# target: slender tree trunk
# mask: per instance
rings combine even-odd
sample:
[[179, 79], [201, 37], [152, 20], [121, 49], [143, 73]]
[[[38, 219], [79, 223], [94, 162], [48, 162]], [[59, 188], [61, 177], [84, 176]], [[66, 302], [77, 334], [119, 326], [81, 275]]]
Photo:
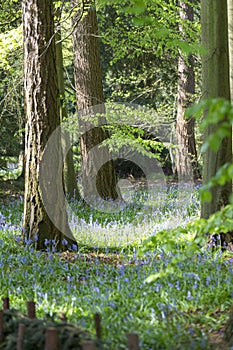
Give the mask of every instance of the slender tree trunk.
[[[201, 5], [202, 31], [202, 45], [205, 47], [206, 51], [202, 58], [203, 92], [203, 98], [211, 98], [222, 97], [230, 101], [229, 63], [228, 35], [227, 0], [202, 0]], [[206, 184], [222, 165], [232, 161], [232, 135], [223, 139], [218, 151], [216, 152], [209, 148], [205, 153], [203, 159], [203, 183]], [[213, 213], [219, 210], [224, 206], [229, 203], [229, 197], [232, 191], [232, 183], [230, 182], [222, 186], [217, 186], [212, 189], [212, 198], [211, 202], [206, 202], [202, 203], [201, 216], [207, 218]], [[216, 130], [217, 126], [210, 125], [206, 131], [205, 138]]]
[[[228, 32], [229, 52], [229, 67], [230, 87], [230, 93], [231, 103], [233, 103], [233, 0], [228, 0]], [[225, 339], [231, 346], [233, 343], [233, 307], [229, 313], [229, 317], [225, 328]], [[224, 238], [224, 235], [222, 235], [222, 238]], [[231, 232], [231, 236], [232, 238], [232, 234]]]
[[[25, 177], [25, 135], [24, 131], [21, 135], [20, 142], [20, 151], [18, 159], [18, 166], [21, 170], [22, 169], [20, 176], [19, 174], [19, 179], [24, 179]], [[20, 129], [22, 129], [24, 127], [24, 123], [23, 125], [20, 125]]]
[[[25, 155], [26, 159], [25, 176], [24, 225], [24, 231], [23, 238], [28, 239], [35, 240], [37, 249], [45, 249], [45, 240], [56, 240], [58, 249], [63, 249], [62, 240], [65, 237], [68, 242], [73, 242], [68, 237], [72, 237], [68, 224], [66, 211], [61, 194], [57, 190], [62, 179], [62, 173], [61, 140], [59, 140], [55, 146], [56, 151], [51, 154], [50, 161], [46, 166], [46, 170], [48, 174], [48, 178], [39, 179], [39, 172], [43, 152], [50, 137], [59, 124], [59, 94], [56, 65], [53, 12], [53, 0], [23, 0], [23, 7], [24, 39], [24, 78], [25, 100], [26, 120], [25, 143]], [[54, 216], [59, 224], [59, 230], [51, 220], [46, 211], [45, 204], [42, 199], [41, 190], [41, 181], [46, 189], [48, 197], [49, 205], [54, 208]], [[50, 191], [50, 184], [48, 179], [55, 183], [54, 191]], [[54, 169], [57, 169], [56, 175], [51, 178], [50, 174], [54, 174]]]
[[[176, 125], [177, 146], [176, 159], [176, 168], [179, 181], [187, 182], [200, 179], [200, 174], [198, 166], [195, 136], [195, 125], [194, 118], [191, 117], [187, 119], [185, 117], [185, 111], [193, 102], [195, 90], [194, 55], [185, 56], [180, 52], [178, 60], [178, 99]], [[193, 9], [191, 5], [192, 1], [188, 3], [179, 0], [180, 12], [180, 17], [181, 21], [179, 25], [179, 30], [182, 37], [185, 38], [184, 28], [182, 22], [187, 21], [193, 22]]]
[[[228, 33], [229, 51], [229, 67], [230, 75], [229, 73], [230, 79], [230, 91], [231, 103], [233, 103], [233, 0], [228, 0]], [[233, 134], [232, 136], [232, 141], [233, 139]]]
[[229, 50], [229, 59], [230, 65], [229, 63], [230, 75], [230, 83], [231, 99], [232, 103], [233, 101], [233, 0], [228, 0], [228, 24]]
[[24, 150], [20, 150], [20, 153], [18, 159], [18, 165], [20, 169], [22, 169], [20, 176], [19, 174], [19, 179], [24, 179], [25, 175], [25, 154]]
[[[62, 40], [61, 31], [58, 27], [56, 34], [56, 51], [57, 63], [58, 79], [58, 83], [60, 95], [60, 117], [61, 121], [68, 117], [66, 108], [65, 103], [65, 89], [64, 74], [63, 59]], [[70, 198], [80, 199], [80, 195], [78, 191], [76, 177], [74, 169], [73, 155], [72, 148], [68, 152], [64, 162], [63, 174], [64, 178], [64, 187], [66, 195]], [[70, 142], [69, 132], [67, 131], [62, 140], [64, 148], [66, 148], [67, 143], [69, 146]]]
[[83, 131], [80, 140], [82, 164], [82, 181], [84, 200], [95, 196], [114, 200], [118, 198], [118, 193], [116, 187], [116, 179], [114, 165], [107, 147], [98, 147], [109, 135], [107, 131], [100, 127], [105, 121], [104, 117], [98, 119], [95, 115], [96, 111], [102, 114], [104, 113], [104, 102], [102, 80], [102, 75], [100, 63], [100, 53], [96, 12], [95, 7], [91, 7], [88, 12], [81, 21], [77, 25], [75, 17], [73, 20], [74, 29], [73, 34], [74, 60], [75, 84], [78, 110], [80, 115], [91, 115], [92, 120], [87, 121], [79, 120], [80, 126]]

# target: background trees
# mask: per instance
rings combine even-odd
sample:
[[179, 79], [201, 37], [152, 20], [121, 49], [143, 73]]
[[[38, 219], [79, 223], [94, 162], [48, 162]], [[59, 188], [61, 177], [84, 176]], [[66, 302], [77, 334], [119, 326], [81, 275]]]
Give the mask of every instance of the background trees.
[[[192, 53], [196, 51], [195, 46], [198, 41], [198, 27], [199, 9], [196, 1], [191, 2], [180, 1], [178, 6], [174, 2], [152, 1], [141, 1], [137, 8], [120, 8], [116, 5], [106, 7], [107, 14], [104, 18], [100, 17], [100, 24], [104, 28], [103, 32], [104, 52], [112, 55], [111, 66], [104, 64], [105, 80], [110, 86], [113, 91], [111, 97], [116, 101], [123, 99], [135, 103], [146, 104], [155, 108], [164, 124], [169, 123], [174, 126], [172, 142], [177, 144], [176, 152], [172, 151], [172, 157], [176, 153], [173, 166], [180, 179], [185, 178], [191, 180], [200, 178], [200, 173], [197, 162], [197, 154], [195, 138], [194, 119], [185, 120], [184, 114], [188, 106], [196, 100], [199, 88], [195, 86], [195, 75], [198, 75], [198, 61]], [[110, 92], [106, 89], [107, 97]]]
[[[62, 28], [73, 34], [73, 45], [71, 41], [71, 34], [63, 43], [63, 60], [58, 44], [57, 48], [56, 69], [62, 79], [62, 64], [64, 64], [66, 72], [64, 84], [60, 78], [60, 99], [63, 94], [61, 109], [64, 115], [64, 104], [67, 108], [67, 117], [75, 111], [76, 101], [79, 111], [103, 103], [104, 99], [117, 102], [121, 101], [146, 105], [154, 109], [169, 127], [175, 124], [178, 146], [176, 170], [181, 174], [191, 176], [188, 159], [191, 153], [194, 178], [199, 178], [199, 168], [196, 161], [197, 157], [194, 140], [194, 122], [192, 117], [188, 122], [183, 119], [186, 107], [197, 99], [200, 89], [199, 63], [193, 53], [197, 52], [199, 29], [199, 10], [198, 1], [169, 2], [161, 0], [131, 2], [112, 2], [111, 6], [103, 0], [97, 4], [98, 14], [98, 26], [95, 12], [92, 8], [78, 24], [73, 18], [73, 28], [67, 28], [70, 18], [76, 11], [79, 19], [83, 3], [75, 3], [71, 11], [62, 6], [64, 18], [60, 21]], [[1, 139], [0, 146], [3, 161], [9, 155], [19, 155], [21, 136], [14, 137], [14, 143], [7, 142], [9, 129], [17, 135], [21, 135], [18, 131], [23, 131], [24, 117], [22, 106], [22, 94], [21, 85], [11, 84], [9, 80], [16, 81], [22, 74], [20, 67], [21, 60], [20, 51], [20, 15], [20, 1], [12, 1], [12, 12], [3, 5], [0, 14], [2, 20], [0, 42], [0, 52], [1, 56], [0, 71], [2, 78], [0, 85], [1, 104], [4, 108], [0, 111], [2, 127], [5, 132]], [[221, 31], [221, 36], [217, 35], [226, 23], [226, 4], [221, 7], [223, 23], [219, 24], [220, 17], [213, 21], [214, 11], [219, 5], [218, 1], [211, 5], [203, 0], [202, 5], [203, 31], [203, 42], [209, 52], [214, 52], [211, 62], [204, 58], [203, 69], [204, 96], [222, 96], [227, 97], [228, 83], [223, 76], [227, 77], [227, 39], [225, 29]], [[92, 147], [99, 144], [110, 135], [100, 128], [92, 128], [92, 132], [84, 133], [81, 138], [81, 148], [75, 156], [82, 154], [83, 178], [89, 193], [93, 193], [91, 175], [98, 172], [97, 181], [98, 191], [103, 198], [117, 198], [115, 175], [112, 162], [108, 162], [102, 169], [98, 169], [99, 159], [88, 159], [87, 155]], [[226, 160], [231, 161], [230, 138], [223, 139], [224, 150], [218, 150], [217, 159], [211, 150], [207, 150], [204, 160], [204, 182], [206, 182]], [[203, 204], [202, 216], [207, 217], [213, 212], [226, 204], [231, 185], [229, 183], [225, 189], [213, 190], [213, 204]], [[74, 45], [74, 65], [68, 53]], [[220, 54], [214, 49], [221, 40]], [[73, 172], [72, 181], [74, 187], [77, 173]], [[207, 131], [205, 137], [213, 131], [212, 125]], [[14, 44], [12, 48], [9, 39], [14, 37]], [[147, 130], [150, 123], [145, 119], [145, 123]], [[103, 73], [103, 85], [100, 64], [100, 59]], [[135, 136], [140, 143], [140, 138], [135, 132]], [[69, 174], [67, 184], [71, 178], [71, 170]], [[7, 50], [3, 48], [8, 41]], [[208, 205], [213, 206], [205, 211]], [[67, 190], [70, 194], [73, 190]], [[231, 2], [228, 7], [229, 12]], [[231, 29], [229, 24], [229, 34]]]
[[[121, 7], [117, 3], [106, 7], [103, 0], [98, 5], [98, 18], [100, 30], [101, 44], [101, 58], [103, 70], [103, 82], [105, 98], [112, 101], [122, 101], [143, 104], [153, 107], [166, 122], [170, 121], [172, 125], [175, 121], [176, 115], [177, 82], [178, 78], [177, 69], [178, 49], [181, 45], [183, 49], [193, 45], [196, 40], [192, 31], [189, 33], [190, 42], [186, 43], [186, 38], [181, 38], [178, 30], [179, 16], [178, 7], [172, 2], [168, 4], [162, 1], [156, 1], [148, 2], [144, 1], [138, 2], [135, 8], [133, 5], [127, 8], [127, 4], [123, 2]], [[66, 91], [72, 92], [70, 83], [73, 79], [72, 74], [72, 64], [70, 60], [68, 64], [69, 72], [69, 80], [65, 80], [66, 99], [70, 98], [67, 104], [69, 114], [75, 98], [74, 95], [68, 95]], [[66, 53], [67, 41], [62, 44]], [[62, 26], [64, 27], [65, 20], [62, 18]], [[65, 17], [70, 18], [68, 13]]]

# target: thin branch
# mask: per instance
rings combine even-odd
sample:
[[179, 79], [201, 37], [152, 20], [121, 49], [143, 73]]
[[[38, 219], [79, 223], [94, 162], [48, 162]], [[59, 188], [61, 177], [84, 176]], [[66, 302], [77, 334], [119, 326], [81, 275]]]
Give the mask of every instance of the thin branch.
[[[63, 38], [56, 43], [61, 43], [64, 41], [73, 34], [73, 32], [78, 24], [81, 20], [84, 14], [84, 4], [81, 11], [80, 11], [81, 13], [78, 18], [74, 26], [73, 26], [71, 31]], [[44, 50], [39, 57], [39, 58], [44, 54], [46, 53], [48, 49], [51, 44], [57, 33], [59, 33], [60, 29], [58, 26], [60, 26], [60, 23], [64, 22], [63, 21], [61, 22], [57, 22], [59, 23], [55, 24], [55, 29], [54, 33], [50, 39], [49, 38], [49, 42], [46, 45], [44, 49]], [[70, 18], [75, 9], [79, 6], [77, 5], [71, 9], [71, 10], [68, 17], [66, 18]], [[84, 3], [83, 1], [82, 4]]]

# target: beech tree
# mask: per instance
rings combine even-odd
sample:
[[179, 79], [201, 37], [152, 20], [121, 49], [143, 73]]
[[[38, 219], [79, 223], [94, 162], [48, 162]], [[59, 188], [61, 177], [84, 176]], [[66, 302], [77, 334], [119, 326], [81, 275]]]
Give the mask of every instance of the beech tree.
[[[203, 98], [216, 98], [221, 97], [230, 100], [229, 58], [228, 37], [228, 17], [227, 0], [201, 0], [202, 44], [206, 51], [202, 58]], [[217, 152], [214, 151], [209, 147], [204, 154], [203, 161], [203, 183], [206, 184], [216, 173], [219, 168], [224, 164], [232, 161], [232, 134], [223, 139]], [[232, 191], [232, 184], [229, 180], [224, 186], [217, 185], [211, 189], [212, 198], [210, 202], [202, 202], [201, 216], [207, 218], [213, 213], [220, 209], [229, 203], [229, 197]], [[219, 125], [209, 125], [204, 136], [205, 140], [211, 134], [215, 132]]]
[[[72, 242], [72, 235], [69, 228], [63, 197], [59, 192], [60, 184], [62, 181], [62, 173], [61, 140], [57, 140], [49, 161], [46, 165], [47, 176], [42, 179], [39, 178], [39, 173], [43, 152], [50, 137], [59, 124], [60, 120], [59, 110], [60, 106], [58, 82], [56, 64], [56, 56], [54, 26], [54, 12], [52, 0], [23, 0], [24, 49], [24, 81], [26, 122], [25, 141], [25, 185], [24, 208], [24, 238], [36, 241], [36, 248], [41, 249], [45, 248], [45, 240], [55, 240], [57, 244], [57, 248], [61, 249], [65, 247], [61, 242], [65, 238], [68, 244]], [[44, 191], [47, 195], [46, 199], [49, 206], [53, 207], [56, 226], [47, 213], [46, 206], [42, 199], [41, 188], [41, 183], [43, 183]], [[50, 185], [51, 183], [56, 184], [51, 192]]]
[[[79, 125], [83, 131], [80, 140], [82, 164], [82, 181], [84, 200], [95, 196], [105, 199], [112, 199], [114, 200], [118, 198], [118, 194], [116, 186], [116, 179], [114, 165], [107, 147], [100, 145], [104, 140], [109, 137], [108, 132], [102, 128], [99, 124], [103, 125], [105, 123], [104, 112], [104, 101], [100, 60], [100, 52], [96, 11], [94, 4], [88, 9], [82, 20], [76, 23], [77, 17], [73, 16], [73, 31], [74, 67], [75, 83], [77, 104], [79, 115], [87, 115], [93, 117], [93, 124], [90, 118], [87, 122], [80, 118]], [[97, 152], [90, 152], [94, 147], [99, 145]], [[96, 117], [96, 112], [101, 113], [102, 117]]]

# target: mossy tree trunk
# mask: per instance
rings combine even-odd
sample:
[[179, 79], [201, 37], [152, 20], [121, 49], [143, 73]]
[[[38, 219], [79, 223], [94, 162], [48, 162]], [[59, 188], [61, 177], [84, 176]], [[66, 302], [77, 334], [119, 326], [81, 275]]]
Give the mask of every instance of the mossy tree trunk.
[[[216, 98], [221, 97], [230, 100], [229, 62], [228, 37], [228, 27], [227, 4], [227, 0], [202, 0], [201, 5], [202, 33], [202, 44], [206, 51], [202, 58], [203, 98]], [[232, 134], [228, 137], [224, 138], [217, 152], [209, 148], [205, 153], [203, 157], [203, 183], [206, 184], [222, 165], [232, 161]], [[207, 218], [212, 214], [220, 209], [229, 203], [229, 197], [232, 191], [232, 183], [228, 181], [225, 185], [212, 188], [212, 200], [209, 202], [202, 202], [201, 216]], [[215, 131], [218, 126], [209, 125], [204, 136], [206, 138]]]
[[[179, 181], [189, 182], [194, 180], [200, 179], [200, 174], [198, 166], [195, 136], [195, 122], [193, 117], [185, 118], [186, 109], [194, 102], [195, 85], [194, 59], [193, 55], [185, 55], [180, 51], [178, 59], [178, 97], [176, 125], [177, 146], [176, 159], [176, 169]], [[187, 3], [183, 1], [179, 1], [179, 12], [180, 16], [179, 31], [184, 40], [186, 38], [184, 22], [187, 26], [187, 22], [193, 22], [194, 18], [194, 13], [191, 0]]]
[[60, 202], [64, 200], [59, 191], [55, 191], [63, 177], [58, 175], [62, 173], [61, 140], [59, 140], [55, 146], [56, 151], [51, 154], [50, 163], [46, 165], [48, 174], [54, 174], [54, 169], [58, 169], [57, 175], [48, 178], [58, 185], [53, 192], [49, 193], [50, 183], [43, 179], [44, 185], [47, 189], [49, 199], [54, 209], [56, 220], [62, 230], [58, 229], [48, 215], [43, 202], [41, 193], [39, 173], [43, 152], [50, 137], [59, 124], [60, 120], [59, 111], [60, 106], [57, 74], [56, 65], [56, 57], [53, 14], [53, 0], [23, 0], [24, 47], [24, 79], [25, 101], [26, 120], [25, 143], [25, 173], [24, 226], [23, 238], [36, 240], [36, 249], [45, 249], [45, 240], [56, 240], [58, 250], [66, 248], [62, 243], [63, 237], [70, 243], [74, 241], [66, 237], [72, 237], [69, 227], [65, 207], [65, 203]]
[[102, 75], [100, 61], [100, 52], [96, 11], [95, 7], [91, 6], [87, 13], [77, 25], [75, 16], [73, 19], [73, 24], [74, 28], [73, 33], [74, 63], [75, 83], [77, 104], [79, 115], [87, 115], [91, 116], [92, 120], [84, 121], [80, 117], [79, 122], [81, 130], [84, 130], [80, 138], [82, 166], [82, 181], [84, 200], [94, 196], [98, 196], [104, 199], [112, 199], [114, 200], [118, 198], [118, 194], [116, 186], [116, 176], [113, 162], [109, 153], [108, 147], [98, 147], [105, 139], [109, 137], [109, 133], [101, 127], [98, 126], [100, 122], [102, 126], [105, 122], [104, 116], [98, 119], [95, 115], [96, 111], [104, 115], [104, 102], [102, 80]]

